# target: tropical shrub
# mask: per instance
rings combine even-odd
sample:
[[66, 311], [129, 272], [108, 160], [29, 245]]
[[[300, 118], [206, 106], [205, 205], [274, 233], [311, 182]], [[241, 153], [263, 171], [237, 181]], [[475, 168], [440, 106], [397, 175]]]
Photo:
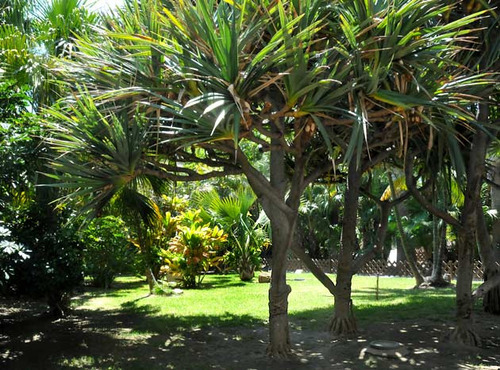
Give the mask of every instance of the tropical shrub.
[[259, 211], [255, 206], [256, 196], [249, 187], [240, 186], [237, 190], [222, 198], [219, 193], [213, 189], [211, 191], [199, 193], [196, 197], [196, 201], [201, 209], [201, 217], [212, 224], [217, 225], [227, 231], [228, 235], [228, 241], [227, 252], [224, 257], [225, 263], [232, 269], [236, 270], [240, 275], [241, 280], [248, 281], [254, 277], [255, 270], [259, 269], [261, 264], [261, 255], [262, 249], [270, 245], [267, 229], [269, 221], [263, 212], [255, 216], [251, 212], [253, 209]]
[[23, 245], [17, 243], [11, 240], [10, 239], [11, 234], [10, 230], [0, 225], [0, 294], [6, 294], [15, 292], [16, 288], [12, 283], [12, 278], [19, 263], [29, 258], [28, 252]]
[[38, 119], [27, 111], [34, 105], [26, 88], [20, 88], [11, 81], [3, 81], [0, 85], [0, 221], [8, 227], [10, 235], [3, 231], [1, 267], [4, 274], [2, 291], [6, 293], [36, 297], [46, 297], [51, 312], [56, 315], [63, 315], [68, 307], [68, 294], [83, 281], [81, 251], [76, 235], [75, 227], [68, 224], [68, 218], [74, 213], [71, 209], [63, 207], [55, 208], [53, 201], [63, 195], [51, 186], [36, 186], [43, 183], [49, 185], [51, 179], [41, 174], [47, 171], [45, 159], [49, 150], [42, 140], [46, 135]]
[[33, 297], [45, 297], [49, 306], [50, 313], [56, 316], [64, 316], [69, 306], [69, 297], [72, 292], [83, 283], [82, 247], [77, 238], [76, 226], [68, 223], [69, 211], [54, 210], [53, 206], [40, 200], [34, 203], [25, 211], [19, 212], [17, 220], [13, 220], [9, 226], [12, 232], [12, 240], [25, 246], [30, 250], [28, 258], [17, 264], [14, 273], [12, 282], [16, 287], [16, 293]]
[[113, 216], [106, 216], [92, 220], [80, 234], [80, 239], [84, 247], [83, 261], [84, 263], [84, 273], [91, 278], [94, 285], [98, 287], [109, 288], [117, 274], [129, 271], [134, 262], [135, 255], [133, 246], [129, 240], [129, 232], [123, 220]]
[[261, 265], [261, 253], [264, 248], [268, 248], [270, 244], [270, 240], [264, 224], [269, 222], [263, 213], [262, 213], [258, 220], [254, 221], [241, 215], [238, 224], [234, 231], [231, 231], [230, 238], [232, 242], [231, 247], [224, 256], [224, 260], [228, 265], [237, 270], [242, 281], [249, 281], [253, 279], [256, 270], [260, 269]]
[[[187, 211], [174, 220], [167, 214], [170, 223], [177, 223], [177, 234], [170, 240], [168, 249], [163, 251], [163, 255], [167, 264], [166, 272], [181, 279], [182, 283], [185, 288], [194, 288], [200, 285], [206, 272], [212, 267], [217, 265], [221, 261], [221, 257], [217, 256], [217, 252], [227, 240], [227, 236], [222, 229], [216, 226], [212, 227], [208, 224], [203, 224], [199, 216], [199, 211]], [[188, 221], [188, 225], [182, 224]]]

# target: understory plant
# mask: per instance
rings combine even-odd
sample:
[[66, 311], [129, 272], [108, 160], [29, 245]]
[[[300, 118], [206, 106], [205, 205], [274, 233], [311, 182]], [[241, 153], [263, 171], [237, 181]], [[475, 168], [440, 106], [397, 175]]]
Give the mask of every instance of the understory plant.
[[168, 243], [168, 249], [163, 250], [163, 256], [167, 265], [164, 269], [165, 272], [181, 280], [184, 288], [194, 288], [199, 287], [206, 273], [210, 268], [218, 265], [222, 258], [216, 254], [217, 252], [227, 240], [227, 236], [222, 229], [217, 226], [212, 227], [208, 224], [205, 224], [199, 216], [200, 211], [185, 211], [180, 216], [172, 217], [168, 212], [165, 218], [165, 226], [172, 228], [175, 224], [176, 234]]
[[10, 240], [11, 233], [9, 229], [0, 224], [0, 294], [6, 294], [15, 292], [15, 285], [12, 284], [12, 278], [15, 273], [17, 266], [24, 260], [29, 258], [28, 250], [22, 245]]
[[84, 246], [84, 273], [92, 279], [92, 282], [96, 287], [109, 288], [117, 275], [123, 272], [129, 271], [134, 261], [134, 250], [130, 238], [128, 229], [125, 225], [124, 221], [114, 216], [107, 216], [94, 219], [90, 223], [80, 234], [81, 241]]
[[254, 208], [256, 196], [248, 186], [241, 186], [226, 197], [221, 197], [216, 190], [205, 192], [198, 194], [196, 201], [202, 210], [202, 217], [210, 223], [218, 225], [228, 232], [228, 250], [224, 257], [225, 263], [232, 269], [236, 270], [239, 274], [242, 281], [250, 281], [254, 276], [255, 270], [259, 269], [261, 265], [261, 255], [262, 249], [268, 247], [270, 243], [267, 228], [269, 221], [262, 211], [256, 218], [251, 212]]

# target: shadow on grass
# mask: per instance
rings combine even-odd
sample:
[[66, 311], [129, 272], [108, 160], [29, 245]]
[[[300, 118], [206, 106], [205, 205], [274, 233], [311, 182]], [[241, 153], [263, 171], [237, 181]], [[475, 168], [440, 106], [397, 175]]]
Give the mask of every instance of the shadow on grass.
[[[221, 289], [233, 287], [242, 287], [252, 283], [250, 282], [244, 282], [240, 280], [235, 280], [234, 276], [228, 275], [218, 275], [216, 279], [212, 279], [208, 282], [207, 279], [204, 279], [201, 285], [198, 289]], [[214, 275], [206, 275], [211, 277]]]
[[227, 311], [223, 312], [217, 316], [213, 315], [180, 316], [169, 314], [159, 314], [161, 310], [158, 306], [143, 303], [139, 304], [138, 300], [125, 302], [121, 305], [122, 309], [120, 313], [129, 317], [141, 316], [141, 320], [137, 320], [136, 329], [140, 331], [144, 331], [160, 333], [165, 331], [174, 330], [184, 330], [215, 327], [224, 328], [235, 326], [242, 327], [248, 327], [263, 326], [263, 321], [249, 315], [235, 315]]
[[[297, 357], [294, 361], [287, 363], [275, 362], [266, 358], [267, 329], [262, 321], [248, 315], [235, 315], [227, 311], [218, 315], [192, 316], [160, 315], [160, 307], [147, 303], [148, 296], [122, 303], [120, 310], [78, 310], [69, 318], [57, 321], [43, 320], [34, 321], [27, 314], [24, 321], [19, 319], [1, 327], [0, 346], [0, 369], [58, 369], [81, 368], [168, 369], [325, 369], [365, 369], [371, 367], [405, 369], [414, 368], [401, 363], [383, 363], [378, 366], [368, 365], [357, 357], [362, 346], [357, 340], [334, 343], [324, 330], [334, 308], [304, 310], [290, 314], [293, 329], [292, 338]], [[449, 319], [453, 316], [454, 301], [452, 294], [399, 290], [383, 291], [380, 300], [402, 298], [401, 303], [388, 306], [377, 305], [377, 301], [356, 308], [356, 314], [364, 328], [377, 321], [386, 322], [377, 327], [376, 335], [387, 335], [391, 338], [416, 345], [422, 345], [425, 340], [433, 341], [447, 326], [445, 322], [437, 323], [438, 331], [432, 331], [433, 323], [426, 327], [414, 322], [423, 316], [436, 317], [440, 315]], [[417, 358], [417, 365], [427, 366], [443, 355], [439, 351]], [[234, 279], [222, 276], [221, 282], [213, 283], [214, 289], [235, 286]], [[457, 368], [463, 359], [450, 356], [446, 368]], [[494, 363], [499, 357], [484, 355], [479, 359], [484, 364]], [[373, 293], [369, 291], [356, 292], [357, 297], [372, 297]], [[423, 340], [417, 340], [413, 333], [428, 331]], [[129, 289], [131, 283], [125, 283], [124, 288]]]
[[[266, 332], [263, 322], [248, 315], [236, 316], [228, 312], [215, 316], [181, 316], [167, 315], [157, 316], [159, 309], [149, 304], [139, 305], [137, 300], [124, 303], [121, 310], [96, 311], [92, 310], [78, 310], [70, 317], [57, 321], [34, 319], [29, 317], [1, 326], [0, 345], [0, 369], [54, 369], [85, 368], [168, 369], [247, 368], [253, 362], [259, 370], [269, 368], [273, 366], [265, 356]], [[252, 358], [248, 364], [241, 365], [241, 355], [234, 354], [233, 348], [240, 348], [251, 342], [247, 354]]]
[[[374, 294], [354, 292], [353, 296], [354, 312], [361, 326], [373, 322], [396, 321], [415, 320], [421, 318], [431, 318], [438, 321], [449, 320], [453, 320], [455, 307], [455, 298], [451, 293], [437, 292], [428, 292], [415, 290], [396, 289], [392, 290], [379, 292], [379, 300], [376, 300]], [[298, 312], [294, 312], [290, 314], [291, 320], [296, 320], [302, 325], [311, 327], [317, 330], [321, 330], [321, 324], [328, 322], [333, 314], [333, 305], [330, 307], [311, 310], [302, 310]], [[391, 301], [398, 302], [388, 305], [384, 304], [384, 301]], [[370, 302], [357, 305], [357, 301]]]

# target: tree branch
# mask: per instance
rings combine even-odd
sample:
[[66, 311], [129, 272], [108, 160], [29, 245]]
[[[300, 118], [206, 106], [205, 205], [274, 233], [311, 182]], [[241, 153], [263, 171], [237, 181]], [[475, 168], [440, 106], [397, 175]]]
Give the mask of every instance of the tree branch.
[[160, 170], [156, 170], [148, 168], [139, 169], [136, 171], [136, 175], [141, 175], [141, 174], [154, 176], [158, 178], [165, 179], [173, 181], [184, 181], [188, 182], [193, 181], [198, 181], [205, 180], [213, 178], [226, 176], [233, 175], [238, 175], [243, 173], [242, 169], [234, 168], [225, 168], [221, 171], [212, 171], [207, 173], [201, 174], [191, 170], [187, 171], [182, 168], [178, 168], [178, 173], [184, 173], [184, 175], [174, 173]]
[[[473, 291], [472, 295], [473, 299], [476, 299], [484, 297], [489, 291], [499, 285], [500, 285], [500, 273], [497, 273], [497, 274], [490, 278], [479, 286], [478, 288]], [[500, 270], [500, 265], [499, 268]]]
[[336, 296], [336, 286], [330, 278], [324, 273], [322, 269], [318, 267], [305, 251], [294, 241], [291, 247], [292, 252], [302, 261], [311, 272], [329, 291], [333, 296]]
[[415, 186], [415, 180], [413, 176], [413, 157], [409, 152], [406, 159], [405, 172], [406, 184], [409, 191], [414, 197], [427, 211], [431, 213], [445, 221], [445, 222], [458, 228], [461, 228], [461, 223], [447, 212], [439, 209], [429, 202], [421, 193]]
[[378, 154], [362, 166], [362, 173], [366, 172], [369, 169], [375, 166], [383, 161], [389, 157], [393, 152], [393, 150], [388, 150], [380, 152]]
[[294, 213], [291, 208], [287, 206], [284, 200], [280, 197], [272, 186], [269, 180], [261, 173], [254, 168], [250, 163], [248, 159], [240, 149], [238, 149], [237, 160], [240, 165], [243, 172], [246, 176], [252, 189], [261, 201], [266, 198], [270, 201], [272, 205], [277, 207], [288, 216], [293, 217]]

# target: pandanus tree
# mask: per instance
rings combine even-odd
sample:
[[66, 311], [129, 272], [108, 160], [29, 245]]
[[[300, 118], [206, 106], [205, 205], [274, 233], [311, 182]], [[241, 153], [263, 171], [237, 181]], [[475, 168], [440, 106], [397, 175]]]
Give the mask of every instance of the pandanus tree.
[[[470, 76], [467, 70], [461, 68], [455, 56], [468, 41], [467, 37], [472, 31], [462, 28], [478, 19], [476, 15], [470, 15], [444, 25], [440, 24], [440, 16], [451, 9], [436, 2], [402, 2], [393, 8], [381, 3], [373, 4], [345, 3], [338, 9], [341, 16], [340, 26], [345, 36], [344, 50], [353, 62], [353, 72], [357, 83], [347, 95], [349, 104], [348, 109], [357, 118], [350, 122], [352, 128], [349, 132], [349, 137], [342, 140], [347, 143], [344, 147], [335, 136], [347, 159], [354, 159], [347, 168], [347, 191], [345, 197], [343, 228], [335, 297], [335, 314], [330, 327], [334, 333], [355, 331], [350, 299], [351, 277], [375, 251], [369, 251], [354, 258], [356, 251], [356, 236], [355, 232], [357, 201], [359, 195], [361, 172], [377, 163], [377, 145], [383, 146], [385, 150], [378, 153], [381, 156], [403, 157], [412, 147], [414, 141], [424, 139], [428, 147], [432, 146], [436, 131], [444, 133], [453, 149], [457, 148], [457, 119], [465, 126], [474, 118], [463, 109], [471, 98], [467, 93], [488, 83], [479, 75]], [[380, 236], [385, 235], [382, 222], [379, 231]], [[387, 204], [383, 204], [381, 211], [386, 211]]]
[[[461, 140], [455, 140], [446, 147], [448, 151], [447, 155], [452, 161], [457, 172], [457, 180], [463, 189], [464, 201], [458, 218], [443, 210], [438, 208], [429, 202], [416, 190], [412, 172], [414, 158], [407, 157], [406, 178], [408, 187], [418, 201], [429, 211], [456, 229], [457, 239], [458, 260], [459, 264], [457, 282], [457, 325], [452, 334], [451, 338], [455, 341], [469, 345], [477, 345], [481, 342], [473, 326], [473, 302], [475, 297], [481, 297], [489, 292], [499, 294], [494, 288], [499, 284], [498, 269], [494, 264], [487, 266], [491, 269], [492, 277], [473, 293], [472, 288], [472, 268], [473, 258], [477, 238], [485, 237], [477, 232], [484, 232], [481, 223], [482, 219], [478, 220], [482, 211], [480, 204], [480, 192], [483, 178], [485, 174], [485, 162], [487, 150], [490, 141], [498, 132], [497, 124], [492, 124], [489, 103], [498, 99], [498, 79], [490, 81], [490, 85], [478, 90], [472, 84], [467, 92], [468, 98], [461, 102], [467, 110], [463, 111], [475, 118], [470, 121], [472, 129], [459, 132]], [[481, 21], [484, 28], [481, 34], [481, 41], [471, 54], [462, 54], [462, 65], [468, 65], [472, 69], [479, 69], [485, 73], [495, 73], [499, 50], [497, 37], [492, 35], [498, 31], [498, 18], [492, 9]], [[488, 255], [487, 244], [479, 240], [480, 251], [482, 256]], [[475, 104], [471, 104], [470, 95], [476, 95]], [[461, 118], [456, 116], [455, 123]], [[493, 74], [492, 78], [497, 77]]]
[[[480, 256], [485, 268], [484, 277], [485, 281], [489, 280], [491, 284], [488, 291], [483, 291], [475, 296], [483, 296], [483, 306], [485, 311], [498, 315], [500, 314], [500, 285], [498, 281], [500, 273], [500, 255], [498, 251], [500, 243], [498, 228], [499, 223], [498, 218], [493, 221], [491, 237], [486, 226], [484, 214], [481, 207], [478, 203], [477, 215], [478, 219], [477, 222], [478, 226], [477, 235]], [[498, 152], [498, 146], [499, 102], [500, 96], [497, 85], [496, 91], [490, 95], [488, 103], [482, 106], [482, 115], [489, 125], [491, 125], [490, 130], [496, 140], [489, 139], [492, 143], [490, 150], [486, 159], [486, 167], [488, 172], [492, 174], [491, 178], [493, 181], [491, 189], [491, 206], [498, 212], [499, 207], [498, 198], [499, 169]], [[495, 35], [500, 29], [499, 18], [497, 14], [493, 14], [488, 28], [485, 32], [484, 42], [485, 46], [482, 50], [486, 50], [479, 62], [482, 68], [495, 72], [499, 70], [500, 66], [500, 40]]]
[[[118, 19], [107, 19], [108, 30], [101, 30], [99, 41], [80, 38], [73, 58], [62, 63], [56, 71], [69, 86], [85, 85], [85, 89], [75, 92], [76, 100], [63, 101], [59, 110], [64, 117], [51, 117], [66, 123], [53, 131], [61, 155], [53, 161], [59, 167], [61, 181], [103, 199], [104, 192], [117, 191], [141, 175], [179, 181], [189, 181], [240, 173], [244, 174], [270, 220], [272, 232], [272, 275], [269, 293], [270, 334], [269, 355], [286, 358], [291, 350], [288, 325], [288, 296], [291, 290], [286, 283], [286, 256], [291, 246], [305, 261], [312, 262], [302, 248], [292, 244], [301, 196], [308, 185], [330, 172], [344, 171], [347, 179], [338, 274], [336, 284], [315, 269], [315, 273], [335, 297], [335, 311], [331, 327], [337, 335], [356, 331], [351, 298], [351, 278], [370, 254], [356, 257], [356, 221], [362, 173], [394, 152], [404, 153], [410, 137], [428, 129], [425, 119], [414, 122], [408, 118], [420, 115], [419, 106], [441, 107], [441, 112], [447, 112], [446, 103], [434, 99], [445, 82], [455, 81], [453, 74], [429, 86], [429, 80], [444, 70], [457, 47], [454, 42], [460, 34], [459, 27], [476, 19], [471, 16], [442, 27], [438, 21], [438, 16], [449, 8], [434, 0], [424, 1], [369, 2], [353, 1], [333, 3], [316, 0], [292, 1], [219, 1], [175, 2], [163, 8], [160, 1], [147, 0], [139, 2], [130, 1], [125, 9], [118, 12]], [[139, 161], [125, 171], [113, 164], [116, 159], [113, 154], [104, 157], [79, 147], [78, 125], [71, 124], [73, 109], [83, 97], [78, 95], [91, 95], [101, 115], [94, 120], [99, 124], [112, 117], [140, 113], [147, 122], [148, 139], [138, 147], [142, 152]], [[246, 155], [249, 147], [270, 151], [269, 173], [260, 172]], [[95, 168], [112, 169], [105, 182], [90, 182]], [[189, 163], [202, 164], [203, 171], [196, 171]], [[76, 164], [82, 168], [77, 174], [69, 169]], [[399, 90], [392, 87], [404, 85], [412, 87]], [[134, 124], [129, 120], [124, 129]]]
[[[148, 146], [150, 141], [148, 125], [140, 114], [105, 117], [99, 112], [91, 97], [79, 98], [72, 107], [63, 114], [55, 107], [45, 112], [51, 116], [50, 129], [58, 132], [58, 137], [50, 139], [51, 147], [57, 151], [72, 151], [76, 156], [64, 155], [58, 158], [56, 163], [52, 163], [52, 169], [56, 172], [47, 174], [50, 178], [61, 179], [60, 171], [64, 172], [64, 178], [85, 178], [85, 183], [74, 182], [51, 184], [51, 186], [64, 187], [72, 190], [71, 196], [65, 195], [60, 198], [60, 203], [68, 203], [76, 200], [80, 214], [89, 218], [101, 216], [109, 208], [109, 204], [120, 210], [123, 217], [132, 224], [145, 266], [148, 283], [152, 292], [154, 287], [153, 265], [148, 234], [162, 222], [159, 208], [152, 199], [151, 194], [165, 192], [167, 184], [163, 179], [145, 174], [136, 174], [136, 168], [142, 164], [144, 148]], [[85, 162], [90, 159], [94, 160], [89, 163]]]

